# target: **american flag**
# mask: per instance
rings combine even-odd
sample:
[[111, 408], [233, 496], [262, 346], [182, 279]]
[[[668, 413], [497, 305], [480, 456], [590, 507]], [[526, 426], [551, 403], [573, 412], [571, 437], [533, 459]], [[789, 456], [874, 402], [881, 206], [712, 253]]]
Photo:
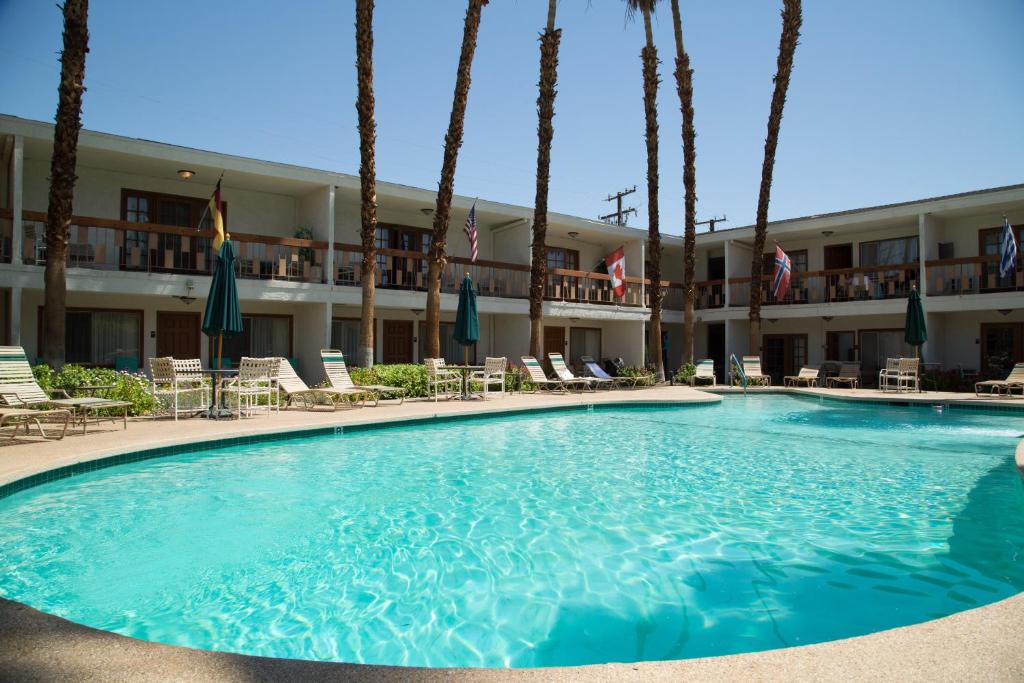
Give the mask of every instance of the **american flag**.
[[475, 262], [478, 256], [478, 248], [477, 231], [475, 211], [475, 201], [468, 215], [464, 230], [469, 242], [470, 250], [471, 262]]
[[782, 299], [785, 295], [790, 285], [791, 269], [791, 261], [789, 256], [778, 246], [776, 246], [775, 263], [772, 290], [772, 295], [777, 301]]

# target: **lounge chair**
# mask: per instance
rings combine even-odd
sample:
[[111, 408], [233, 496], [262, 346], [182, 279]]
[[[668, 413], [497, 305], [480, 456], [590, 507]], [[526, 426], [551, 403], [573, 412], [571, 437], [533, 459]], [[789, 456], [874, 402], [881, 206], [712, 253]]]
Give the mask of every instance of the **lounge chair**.
[[742, 356], [742, 369], [749, 385], [771, 386], [771, 377], [763, 373], [761, 369], [761, 361], [759, 356]]
[[714, 363], [713, 359], [705, 359], [698, 361], [695, 367], [695, 373], [687, 379], [691, 387], [695, 386], [699, 383], [707, 383], [713, 388], [716, 384], [716, 379], [714, 371]]
[[482, 385], [484, 399], [486, 399], [489, 389], [489, 387], [496, 384], [500, 387], [499, 395], [504, 398], [505, 388], [505, 373], [507, 365], [507, 358], [503, 357], [486, 357], [483, 370], [472, 372], [468, 380], [472, 384], [478, 384]]
[[988, 395], [997, 394], [1005, 391], [1009, 397], [1011, 389], [1021, 389], [1024, 394], [1024, 363], [1016, 363], [1005, 380], [988, 380], [975, 383], [975, 391], [977, 396], [983, 396], [982, 389], [988, 387]]
[[29, 408], [36, 406], [47, 407], [51, 405], [51, 398], [39, 385], [34, 376], [24, 351], [20, 346], [0, 347], [0, 404], [5, 404], [12, 407]]
[[373, 397], [375, 406], [378, 405], [382, 394], [396, 394], [400, 405], [404, 400], [406, 390], [402, 387], [379, 385], [358, 385], [353, 382], [347, 368], [343, 352], [335, 349], [321, 349], [321, 355], [324, 371], [331, 386], [336, 389], [345, 390], [358, 389]]
[[842, 385], [847, 386], [854, 390], [858, 388], [861, 374], [860, 363], [854, 363], [842, 363], [838, 375], [827, 378], [826, 382], [826, 386], [830, 388], [837, 388]]
[[[13, 427], [11, 438], [15, 438], [21, 426], [25, 425], [25, 432], [28, 436], [30, 424], [35, 424], [40, 434], [44, 439], [59, 440], [64, 438], [72, 416], [71, 411], [66, 409], [33, 410], [4, 407], [0, 409], [0, 430], [7, 427]], [[59, 436], [48, 436], [41, 422], [58, 421], [63, 417], [63, 425]]]
[[820, 370], [819, 366], [803, 366], [798, 375], [784, 377], [784, 385], [796, 387], [801, 385], [805, 386], [814, 387], [818, 386], [818, 381]]
[[620, 376], [611, 376], [596, 362], [594, 358], [587, 356], [581, 356], [581, 362], [583, 363], [585, 375], [593, 378], [611, 380], [612, 382], [621, 386], [627, 386], [635, 388], [639, 379], [638, 377]]
[[296, 399], [301, 401], [305, 410], [313, 410], [319, 405], [329, 405], [334, 412], [346, 396], [361, 396], [364, 404], [367, 393], [360, 389], [343, 390], [330, 387], [311, 388], [298, 376], [293, 367], [287, 360], [281, 359], [278, 377], [278, 384], [279, 390], [285, 401], [286, 408]]
[[555, 373], [558, 378], [568, 382], [577, 381], [582, 381], [584, 385], [594, 391], [596, 385], [606, 386], [609, 388], [614, 384], [613, 380], [594, 377], [579, 377], [575, 376], [566, 364], [562, 354], [558, 353], [549, 353], [548, 358]]
[[529, 375], [531, 383], [535, 384], [540, 389], [544, 389], [552, 391], [562, 391], [569, 392], [573, 386], [579, 388], [586, 385], [586, 381], [582, 379], [570, 380], [548, 378], [539, 362], [533, 356], [524, 356], [520, 358]]

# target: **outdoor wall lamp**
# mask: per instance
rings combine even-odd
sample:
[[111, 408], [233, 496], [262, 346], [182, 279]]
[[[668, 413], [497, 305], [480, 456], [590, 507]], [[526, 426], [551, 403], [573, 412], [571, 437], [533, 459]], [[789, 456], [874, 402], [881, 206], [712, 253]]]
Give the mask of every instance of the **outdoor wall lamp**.
[[566, 234], [572, 239], [576, 239], [579, 235], [579, 232], [577, 231], [570, 231]]
[[181, 169], [177, 171], [177, 175], [183, 179], [187, 180], [192, 178], [195, 174], [195, 171], [187, 169]]
[[833, 235], [835, 231], [829, 230], [824, 230], [820, 233], [825, 237], [829, 237]]
[[189, 305], [196, 301], [196, 297], [190, 296], [194, 288], [194, 281], [188, 279], [185, 284], [186, 290], [185, 295], [176, 297], [183, 303], [186, 305]]
[[822, 320], [826, 322], [830, 322], [833, 320], [833, 316], [822, 316]]

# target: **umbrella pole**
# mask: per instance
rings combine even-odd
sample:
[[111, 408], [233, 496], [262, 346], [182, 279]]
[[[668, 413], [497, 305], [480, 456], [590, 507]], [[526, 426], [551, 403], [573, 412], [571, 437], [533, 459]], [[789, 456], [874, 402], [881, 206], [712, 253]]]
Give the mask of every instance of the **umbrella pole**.
[[222, 369], [222, 351], [223, 337], [223, 333], [218, 334], [217, 362], [217, 370]]

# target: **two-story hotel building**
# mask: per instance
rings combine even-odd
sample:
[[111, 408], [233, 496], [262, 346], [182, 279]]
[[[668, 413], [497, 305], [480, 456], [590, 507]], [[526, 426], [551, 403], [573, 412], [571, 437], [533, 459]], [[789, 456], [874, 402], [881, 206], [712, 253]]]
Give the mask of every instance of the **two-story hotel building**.
[[[199, 329], [214, 260], [205, 205], [221, 173], [227, 227], [239, 251], [239, 287], [246, 333], [225, 342], [225, 355], [276, 355], [293, 358], [308, 381], [319, 381], [319, 348], [338, 347], [355, 361], [360, 311], [359, 177], [82, 130], [69, 251], [67, 361], [139, 369], [151, 355], [210, 358], [211, 344]], [[944, 368], [982, 369], [1024, 359], [1024, 273], [999, 278], [995, 252], [1004, 214], [1014, 225], [1024, 224], [1024, 184], [774, 222], [769, 225], [769, 244], [779, 243], [794, 260], [792, 289], [781, 302], [764, 295], [761, 349], [748, 349], [748, 305], [753, 226], [698, 234], [696, 356], [715, 358], [720, 382], [728, 354], [761, 353], [766, 370], [777, 377], [826, 360], [859, 360], [868, 378], [887, 356], [911, 353], [902, 343], [903, 316], [910, 287], [922, 293], [930, 333], [923, 358]], [[544, 309], [544, 347], [575, 360], [581, 356], [620, 357], [634, 365], [647, 361], [646, 231], [552, 212], [548, 227], [549, 271]], [[0, 115], [0, 342], [23, 345], [33, 357], [40, 347], [45, 245], [43, 240], [53, 125]], [[528, 293], [532, 208], [478, 199], [479, 259], [471, 264], [461, 228], [474, 199], [455, 196], [448, 243], [451, 256], [442, 284], [442, 345], [450, 358], [462, 358], [449, 339], [461, 279], [467, 271], [476, 282], [482, 331], [475, 356], [502, 355], [515, 359], [529, 351]], [[427, 251], [435, 192], [378, 181], [379, 222], [375, 334], [378, 363], [417, 362], [422, 356]], [[665, 236], [662, 263], [667, 287], [664, 305], [666, 366], [681, 364], [683, 248], [681, 237]], [[612, 297], [607, 276], [599, 271], [605, 255], [623, 244], [629, 277], [624, 298]]]

